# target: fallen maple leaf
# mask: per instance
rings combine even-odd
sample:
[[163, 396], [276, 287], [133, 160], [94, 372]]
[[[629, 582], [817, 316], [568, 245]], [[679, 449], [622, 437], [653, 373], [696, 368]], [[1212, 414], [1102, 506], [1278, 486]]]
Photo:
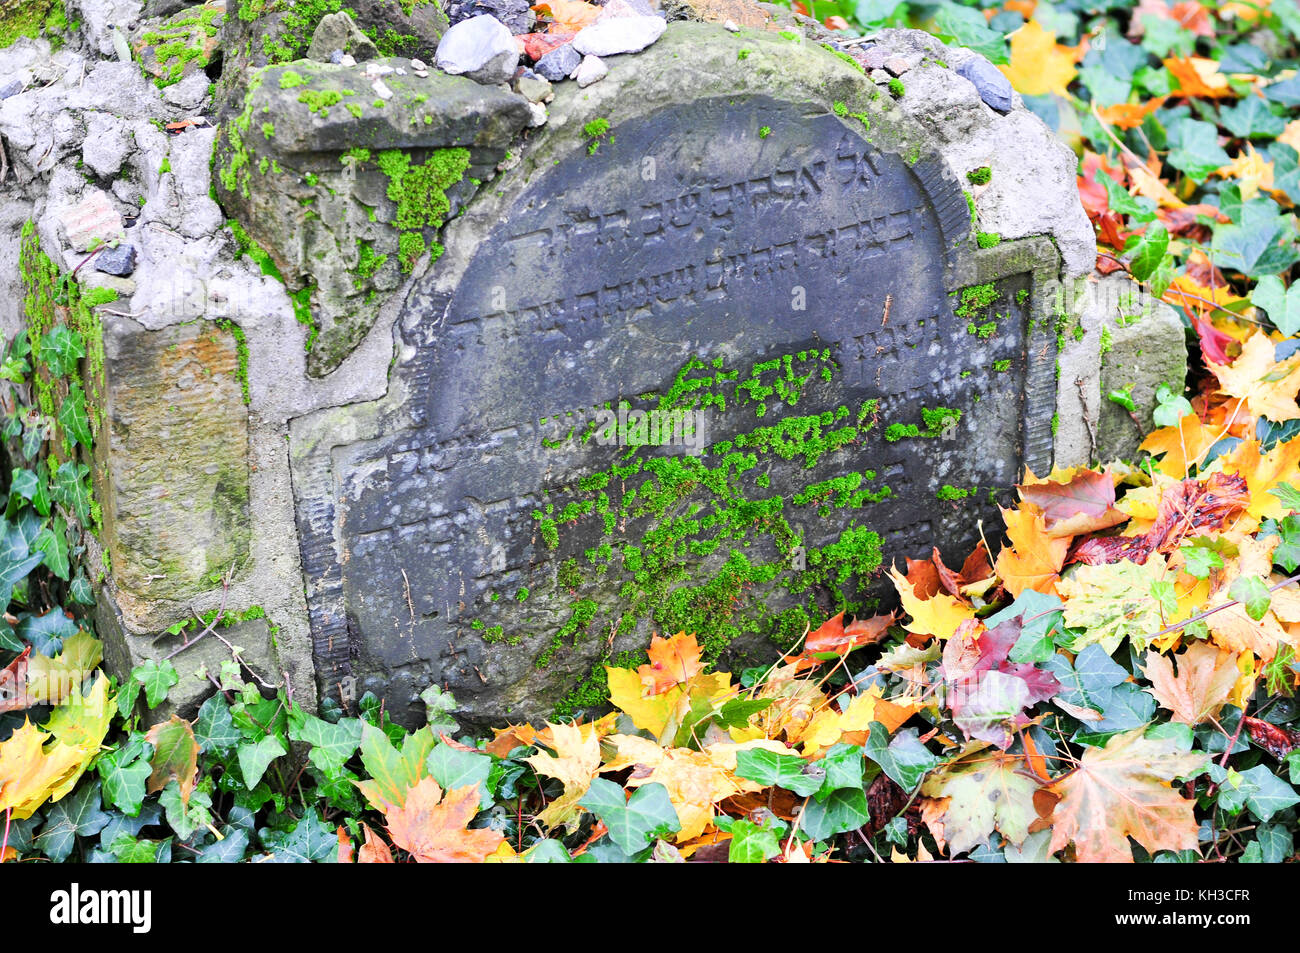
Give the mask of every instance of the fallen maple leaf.
[[1237, 679], [1236, 655], [1222, 651], [1215, 645], [1205, 642], [1195, 642], [1177, 658], [1177, 675], [1174, 666], [1175, 659], [1153, 652], [1147, 654], [1142, 671], [1151, 682], [1147, 690], [1162, 707], [1173, 713], [1173, 720], [1192, 726], [1214, 717], [1229, 697]]
[[1052, 784], [1049, 790], [1060, 798], [1054, 810], [1050, 851], [1055, 852], [1073, 841], [1079, 863], [1134, 861], [1127, 838], [1132, 837], [1152, 855], [1161, 850], [1198, 850], [1198, 827], [1194, 813], [1195, 801], [1183, 798], [1168, 782], [1195, 774], [1208, 757], [1204, 754], [1183, 752], [1174, 737], [1147, 738], [1139, 728], [1112, 737], [1103, 748], [1087, 747], [1077, 768]]
[[1209, 448], [1219, 439], [1220, 431], [1204, 425], [1196, 413], [1184, 415], [1177, 426], [1160, 428], [1148, 435], [1139, 446], [1139, 450], [1157, 456], [1163, 455], [1157, 466], [1161, 473], [1180, 479], [1187, 477], [1191, 468], [1197, 464]]
[[1069, 550], [1070, 540], [1065, 538], [1054, 538], [1048, 535], [1043, 514], [1036, 506], [1022, 502], [1019, 509], [1002, 509], [1007, 535], [1012, 545], [1002, 549], [997, 558], [995, 571], [1011, 594], [1017, 597], [1026, 590], [1033, 590], [1049, 594], [1055, 593], [1059, 574]]
[[14, 731], [6, 741], [0, 743], [0, 812], [11, 810], [14, 818], [21, 820], [28, 818], [83, 764], [86, 752], [79, 748], [55, 742], [47, 745], [51, 735], [24, 721], [24, 725]]
[[941, 849], [947, 849], [951, 855], [960, 854], [988, 841], [995, 829], [1015, 845], [1020, 845], [1028, 835], [1030, 824], [1038, 817], [1032, 799], [1041, 784], [1026, 772], [1021, 757], [1000, 752], [989, 752], [984, 742], [970, 742], [953, 760], [931, 772], [922, 785], [922, 817]]
[[564, 794], [550, 802], [536, 819], [549, 829], [564, 824], [570, 824], [584, 812], [577, 803], [586, 793], [600, 766], [600, 739], [595, 732], [588, 732], [586, 736], [578, 725], [548, 724], [553, 740], [554, 755], [540, 751], [524, 760], [541, 774], [561, 781], [564, 787]]
[[1219, 72], [1219, 63], [1211, 59], [1195, 57], [1188, 58], [1169, 58], [1162, 61], [1170, 74], [1177, 80], [1180, 94], [1189, 97], [1214, 98], [1235, 97], [1226, 77]]
[[1056, 34], [1046, 30], [1035, 20], [1031, 19], [1010, 35], [1010, 64], [998, 67], [1010, 81], [1014, 89], [1024, 95], [1040, 95], [1052, 93], [1062, 96], [1068, 96], [1068, 85], [1077, 73], [1074, 51], [1056, 44]]
[[1069, 537], [1106, 529], [1128, 520], [1127, 514], [1115, 508], [1114, 482], [1109, 473], [1086, 470], [1074, 475], [1066, 482], [1032, 480], [1017, 487], [1022, 498], [1035, 505], [1042, 511], [1047, 535], [1051, 537]]
[[973, 608], [950, 596], [940, 593], [926, 599], [918, 598], [905, 578], [892, 567], [889, 575], [899, 593], [903, 609], [912, 619], [904, 625], [908, 631], [923, 635], [932, 635], [941, 639], [948, 639], [955, 633], [962, 622], [974, 617]]
[[1289, 510], [1271, 490], [1288, 481], [1295, 483], [1300, 472], [1300, 437], [1286, 442], [1280, 442], [1267, 453], [1261, 454], [1258, 442], [1253, 440], [1242, 441], [1230, 454], [1224, 464], [1224, 472], [1241, 474], [1249, 487], [1249, 501], [1245, 512], [1251, 522], [1237, 525], [1239, 530], [1250, 531], [1265, 519], [1281, 519]]
[[701, 649], [697, 643], [695, 635], [681, 632], [667, 639], [655, 634], [647, 651], [649, 662], [636, 669], [647, 694], [657, 695], [676, 685], [686, 682], [704, 669], [701, 660]]
[[1295, 399], [1300, 390], [1300, 353], [1279, 363], [1274, 360], [1275, 344], [1263, 330], [1257, 330], [1243, 345], [1241, 355], [1230, 365], [1211, 364], [1210, 369], [1219, 380], [1221, 392], [1245, 400], [1252, 415], [1263, 416], [1276, 422], [1300, 418], [1300, 408]]
[[357, 863], [380, 863], [389, 864], [394, 863], [391, 852], [387, 844], [363, 822], [361, 826], [365, 835], [365, 842], [358, 851]]
[[617, 746], [617, 755], [602, 768], [602, 772], [618, 771], [631, 766], [634, 770], [624, 786], [634, 788], [651, 783], [661, 784], [667, 791], [681, 825], [675, 839], [680, 844], [700, 836], [713, 820], [716, 803], [755, 787], [751, 782], [742, 782], [715, 761], [708, 753], [684, 748], [664, 748], [650, 740], [630, 735], [610, 735], [609, 740]]
[[1141, 565], [1128, 560], [1095, 566], [1085, 565], [1076, 568], [1057, 585], [1060, 595], [1065, 601], [1064, 620], [1067, 627], [1084, 630], [1068, 648], [1076, 653], [1091, 644], [1099, 644], [1110, 655], [1127, 638], [1138, 651], [1144, 648], [1149, 638], [1164, 627], [1160, 604], [1152, 595], [1153, 584], [1165, 580], [1166, 566], [1163, 557], [1153, 556]]
[[549, 32], [553, 34], [575, 34], [584, 28], [594, 23], [601, 13], [601, 7], [578, 0], [546, 0], [530, 7], [536, 13], [550, 18]]
[[451, 790], [444, 796], [441, 787], [430, 777], [424, 777], [406, 792], [403, 806], [387, 805], [385, 810], [389, 833], [395, 845], [407, 851], [419, 863], [481, 863], [505, 840], [499, 832], [488, 829], [468, 829], [467, 825], [477, 814], [480, 802], [479, 783]]

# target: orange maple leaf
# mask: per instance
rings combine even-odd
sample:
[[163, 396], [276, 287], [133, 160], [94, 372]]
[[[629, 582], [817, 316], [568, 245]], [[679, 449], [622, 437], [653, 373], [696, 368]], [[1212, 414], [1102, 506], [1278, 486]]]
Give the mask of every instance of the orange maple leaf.
[[1239, 474], [1245, 478], [1250, 492], [1247, 513], [1254, 524], [1239, 524], [1239, 529], [1252, 530], [1265, 519], [1280, 519], [1288, 513], [1287, 507], [1270, 491], [1283, 482], [1297, 483], [1297, 474], [1300, 470], [1300, 439], [1293, 439], [1284, 443], [1280, 443], [1267, 453], [1261, 455], [1258, 441], [1245, 440], [1235, 448], [1224, 464], [1225, 472]]
[[467, 826], [478, 812], [480, 796], [478, 783], [451, 790], [444, 796], [441, 787], [430, 777], [425, 777], [409, 789], [403, 807], [387, 805], [385, 810], [389, 832], [394, 844], [410, 853], [417, 862], [434, 863], [482, 862], [497, 849], [504, 839], [500, 832], [484, 829], [468, 830]]
[[[1222, 651], [1215, 645], [1205, 642], [1195, 642], [1175, 660], [1151, 651], [1147, 655], [1143, 670], [1152, 685], [1146, 690], [1155, 697], [1160, 706], [1172, 712], [1173, 720], [1193, 726], [1215, 716], [1229, 697], [1238, 677], [1236, 655]], [[1173, 667], [1177, 660], [1177, 675]]]
[[1205, 761], [1205, 754], [1180, 752], [1178, 740], [1167, 736], [1157, 739], [1144, 738], [1144, 727], [1113, 736], [1104, 748], [1086, 747], [1079, 766], [1048, 789], [1061, 797], [1053, 813], [1052, 837], [1049, 848], [1053, 853], [1074, 841], [1078, 862], [1133, 862], [1129, 836], [1153, 854], [1160, 850], [1198, 850], [1195, 801], [1183, 798], [1169, 783], [1194, 772]]
[[549, 32], [574, 34], [594, 23], [602, 11], [602, 8], [579, 0], [546, 0], [531, 7], [534, 12], [540, 15], [550, 17]]
[[1029, 588], [1047, 594], [1055, 593], [1057, 580], [1070, 546], [1070, 538], [1049, 537], [1043, 512], [1031, 503], [1023, 502], [1017, 510], [1002, 509], [1007, 535], [1013, 545], [1001, 549], [994, 568], [1008, 590], [1016, 597]]
[[654, 695], [664, 692], [676, 685], [684, 683], [703, 670], [701, 659], [701, 649], [694, 634], [679, 633], [667, 639], [655, 634], [647, 651], [649, 662], [636, 669], [647, 694]]
[[1211, 59], [1191, 57], [1166, 59], [1162, 62], [1179, 83], [1179, 92], [1186, 97], [1216, 98], [1235, 97], [1226, 77], [1219, 72], [1219, 63]]

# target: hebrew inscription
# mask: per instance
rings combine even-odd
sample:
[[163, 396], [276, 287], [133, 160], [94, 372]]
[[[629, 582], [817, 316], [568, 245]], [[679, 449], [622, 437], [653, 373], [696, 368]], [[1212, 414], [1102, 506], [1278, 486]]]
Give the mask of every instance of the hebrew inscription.
[[398, 427], [312, 457], [297, 484], [329, 486], [328, 496], [299, 495], [299, 512], [322, 688], [354, 676], [400, 710], [431, 682], [497, 705], [497, 720], [548, 714], [565, 687], [568, 710], [581, 705], [593, 662], [643, 647], [652, 632], [696, 631], [711, 652], [757, 659], [835, 611], [870, 612], [882, 594], [880, 574], [891, 558], [925, 555], [938, 538], [973, 546], [978, 515], [992, 526], [999, 492], [1017, 481], [1025, 461], [1026, 382], [1041, 354], [1030, 352], [1032, 275], [1022, 269], [977, 285], [949, 287], [957, 266], [954, 219], [968, 218], [960, 188], [867, 143], [858, 124], [789, 103], [752, 99], [699, 101], [628, 123], [530, 177], [509, 218], [484, 235], [452, 294], [414, 294], [402, 329], [408, 357], [395, 369], [410, 396]]

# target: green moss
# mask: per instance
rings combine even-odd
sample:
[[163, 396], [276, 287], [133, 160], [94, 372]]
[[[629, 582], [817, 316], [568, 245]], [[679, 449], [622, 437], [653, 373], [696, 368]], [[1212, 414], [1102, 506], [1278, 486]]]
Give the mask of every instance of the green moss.
[[169, 156], [165, 156], [159, 168], [159, 175], [160, 175], [172, 172], [172, 168]]
[[285, 70], [281, 75], [280, 81], [279, 85], [281, 89], [289, 89], [305, 85], [307, 80], [300, 74], [292, 70]]
[[752, 51], [747, 48], [742, 48], [737, 51], [737, 59], [742, 61], [748, 58]]
[[979, 168], [969, 171], [966, 176], [969, 182], [975, 185], [986, 185], [991, 179], [992, 172], [990, 166], [981, 166]]
[[758, 131], [758, 135], [760, 139], [765, 139], [770, 135], [772, 130], [769, 126], [761, 126]]
[[1000, 373], [1005, 372], [1010, 368], [1012, 361], [1009, 359], [1004, 359], [993, 362], [993, 371]]
[[949, 485], [943, 485], [936, 493], [936, 497], [942, 501], [954, 502], [962, 500], [972, 494], [973, 490], [962, 489]]
[[1051, 432], [1054, 438], [1057, 435], [1060, 423], [1060, 417], [1059, 412], [1053, 414], [1051, 425]]
[[843, 62], [847, 64], [860, 73], [866, 74], [865, 67], [852, 57], [851, 55], [844, 51], [836, 49], [829, 44], [823, 43], [822, 47], [831, 53]]
[[307, 104], [309, 112], [316, 113], [323, 117], [327, 116], [329, 108], [341, 102], [343, 97], [341, 92], [333, 90], [305, 90], [299, 95], [298, 102]]
[[22, 37], [35, 38], [45, 35], [57, 49], [60, 36], [68, 27], [62, 0], [22, 0], [16, 6], [0, 16], [0, 48], [8, 47]]
[[905, 86], [902, 80], [897, 77], [892, 77], [887, 84], [890, 94], [895, 98], [903, 98], [906, 92]]
[[103, 287], [88, 289], [81, 293], [80, 300], [84, 306], [92, 308], [118, 300], [118, 293], [114, 288]]
[[985, 249], [995, 247], [1001, 243], [1002, 239], [1000, 235], [996, 233], [982, 232], [977, 233], [977, 243], [980, 248]]
[[594, 155], [601, 143], [601, 139], [608, 136], [607, 141], [611, 143], [615, 140], [610, 134], [610, 123], [606, 118], [598, 117], [584, 125], [583, 130], [584, 135], [590, 140], [588, 144], [588, 155]]
[[972, 226], [976, 225], [978, 216], [974, 198], [970, 193], [964, 192], [963, 194], [967, 202]]
[[470, 163], [470, 152], [462, 147], [434, 150], [423, 163], [416, 164], [408, 153], [398, 150], [384, 150], [375, 158], [380, 170], [388, 179], [387, 197], [397, 204], [392, 224], [399, 230], [399, 259], [404, 272], [409, 273], [426, 250], [431, 250], [435, 261], [441, 255], [442, 246], [436, 243], [429, 245], [423, 232], [440, 228], [450, 213], [450, 200], [445, 192], [462, 179]]
[[962, 289], [960, 296], [960, 306], [953, 312], [957, 317], [969, 318], [989, 307], [998, 297], [999, 293], [995, 283], [987, 283]]
[[1110, 327], [1103, 327], [1101, 334], [1100, 345], [1100, 355], [1103, 357], [1111, 351], [1113, 347], [1113, 336]]
[[238, 378], [240, 382], [243, 401], [246, 406], [251, 405], [251, 398], [248, 371], [249, 367], [249, 352], [245, 333], [239, 325], [227, 319], [219, 319], [214, 322], [233, 336], [236, 343], [236, 347], [238, 363]]

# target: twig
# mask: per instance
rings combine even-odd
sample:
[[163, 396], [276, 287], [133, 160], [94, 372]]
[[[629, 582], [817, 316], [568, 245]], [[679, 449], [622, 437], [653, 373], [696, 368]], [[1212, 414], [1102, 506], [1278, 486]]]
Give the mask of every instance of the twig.
[[[1167, 627], [1149, 637], [1148, 642], [1167, 634], [1181, 630], [1190, 625], [1218, 612], [1240, 604], [1240, 600], [1232, 600], [1221, 605], [1214, 607], [1175, 625]], [[1268, 588], [1270, 593], [1300, 579], [1300, 572]]]
[[[187, 641], [163, 658], [168, 660], [195, 644], [207, 635], [213, 633], [217, 625], [224, 615], [229, 590], [230, 580], [228, 573], [222, 580], [223, 589], [221, 601], [217, 613], [202, 631], [192, 639]], [[199, 621], [202, 621], [200, 616]]]
[[1095, 427], [1089, 416], [1089, 409], [1083, 379], [1076, 377], [1076, 385], [1078, 389], [1084, 421], [1090, 444], [1089, 461], [1096, 454], [1097, 438]]
[[4, 145], [4, 141], [2, 136], [0, 136], [0, 185], [4, 182], [7, 177], [9, 169], [9, 165], [6, 152]]

